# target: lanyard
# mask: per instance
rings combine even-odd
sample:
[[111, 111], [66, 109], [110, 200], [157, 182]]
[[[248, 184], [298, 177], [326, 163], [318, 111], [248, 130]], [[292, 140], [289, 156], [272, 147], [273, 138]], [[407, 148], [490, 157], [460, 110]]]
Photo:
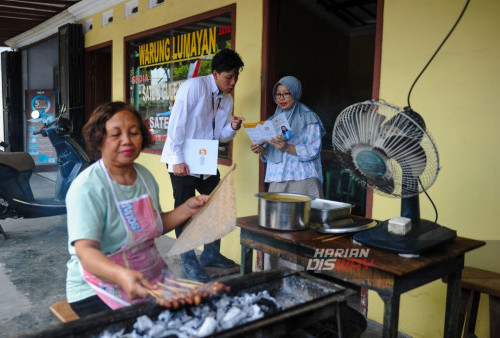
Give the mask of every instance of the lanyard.
[[213, 140], [215, 140], [215, 126], [216, 116], [217, 112], [220, 107], [220, 105], [222, 97], [219, 97], [218, 100], [217, 108], [215, 110], [214, 107], [214, 101], [212, 98], [212, 103], [213, 119], [212, 123], [213, 135]]

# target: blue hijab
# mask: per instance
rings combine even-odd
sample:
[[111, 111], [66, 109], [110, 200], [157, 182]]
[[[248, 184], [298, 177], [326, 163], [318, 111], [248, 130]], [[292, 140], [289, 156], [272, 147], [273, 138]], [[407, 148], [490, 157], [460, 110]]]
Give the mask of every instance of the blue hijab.
[[[319, 123], [321, 130], [321, 137], [323, 137], [326, 132], [322, 123], [318, 115], [315, 113], [308, 107], [300, 102], [300, 100], [302, 93], [302, 89], [301, 82], [296, 78], [292, 76], [285, 76], [276, 83], [273, 89], [273, 97], [277, 107], [274, 114], [268, 119], [271, 120], [276, 116], [282, 113], [284, 113], [291, 128], [294, 135], [298, 133], [309, 124]], [[280, 84], [285, 86], [290, 92], [294, 100], [294, 103], [290, 109], [284, 110], [277, 104], [276, 95], [277, 88]], [[282, 160], [283, 152], [272, 146], [267, 147], [266, 157], [268, 161], [275, 163], [280, 163]]]

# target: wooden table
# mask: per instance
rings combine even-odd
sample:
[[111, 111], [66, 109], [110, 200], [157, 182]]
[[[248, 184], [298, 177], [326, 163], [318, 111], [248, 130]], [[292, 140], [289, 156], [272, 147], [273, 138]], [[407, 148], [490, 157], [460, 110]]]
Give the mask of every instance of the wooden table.
[[382, 297], [384, 305], [383, 337], [397, 337], [400, 300], [401, 294], [448, 275], [448, 279], [444, 333], [444, 337], [456, 337], [460, 300], [461, 271], [464, 265], [464, 259], [465, 253], [485, 245], [485, 242], [459, 237], [437, 249], [421, 255], [419, 258], [405, 258], [393, 253], [376, 249], [353, 243], [351, 235], [327, 235], [321, 234], [312, 229], [297, 231], [277, 231], [258, 226], [258, 216], [249, 216], [237, 218], [237, 224], [241, 229], [240, 241], [241, 245], [241, 274], [247, 274], [252, 272], [252, 265], [253, 249], [258, 250], [304, 266], [315, 267], [309, 260], [316, 258], [315, 264], [320, 261], [319, 256], [323, 249], [330, 249], [330, 254], [334, 249], [337, 254], [348, 249], [362, 249], [364, 254], [368, 252], [367, 257], [354, 259], [349, 257], [343, 258], [338, 257], [334, 268], [324, 269], [320, 272], [358, 286], [376, 291]]

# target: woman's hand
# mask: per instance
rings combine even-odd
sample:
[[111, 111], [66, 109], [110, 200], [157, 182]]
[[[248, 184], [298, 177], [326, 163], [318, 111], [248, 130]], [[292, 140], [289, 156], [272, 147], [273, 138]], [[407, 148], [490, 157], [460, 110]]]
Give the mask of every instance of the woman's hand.
[[156, 286], [151, 282], [140, 272], [135, 270], [127, 269], [122, 269], [117, 277], [118, 283], [123, 289], [126, 292], [127, 296], [133, 299], [136, 298], [145, 298], [149, 295], [148, 290], [156, 289]]
[[200, 195], [192, 197], [185, 202], [186, 207], [194, 214], [199, 208], [206, 204], [206, 200], [207, 201], [209, 196], [207, 195]]
[[261, 154], [259, 155], [264, 156], [266, 154], [266, 150], [262, 145], [252, 144], [251, 147], [252, 152], [254, 152], [256, 154]]
[[163, 224], [164, 232], [165, 234], [181, 224], [186, 221], [198, 211], [200, 207], [206, 204], [209, 196], [207, 195], [199, 195], [190, 198], [185, 202], [171, 211], [163, 213], [161, 216]]
[[156, 288], [154, 284], [149, 281], [141, 272], [125, 268], [109, 259], [100, 249], [100, 243], [92, 240], [83, 239], [75, 241], [74, 245], [76, 252], [82, 266], [86, 271], [102, 280], [119, 285], [126, 293], [131, 298], [144, 298], [148, 296], [148, 290]]
[[288, 144], [285, 140], [279, 137], [275, 137], [270, 140], [267, 142], [279, 150], [284, 151], [286, 151]]

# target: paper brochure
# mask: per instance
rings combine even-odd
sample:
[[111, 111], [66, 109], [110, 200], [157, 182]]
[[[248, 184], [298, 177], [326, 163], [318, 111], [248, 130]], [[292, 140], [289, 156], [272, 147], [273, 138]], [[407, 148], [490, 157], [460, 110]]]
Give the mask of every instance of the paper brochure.
[[253, 144], [261, 144], [275, 137], [280, 137], [288, 141], [292, 136], [292, 131], [286, 118], [285, 114], [281, 113], [272, 120], [262, 121], [255, 123], [242, 123], [245, 129]]

